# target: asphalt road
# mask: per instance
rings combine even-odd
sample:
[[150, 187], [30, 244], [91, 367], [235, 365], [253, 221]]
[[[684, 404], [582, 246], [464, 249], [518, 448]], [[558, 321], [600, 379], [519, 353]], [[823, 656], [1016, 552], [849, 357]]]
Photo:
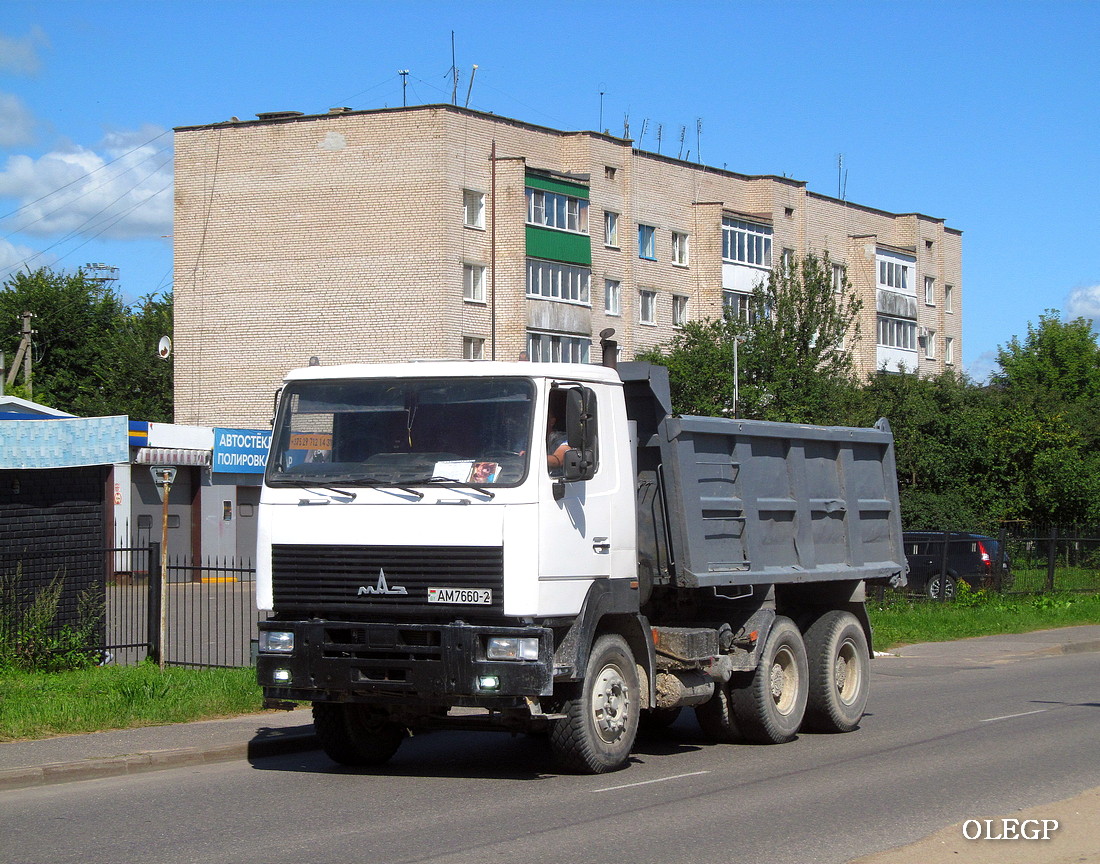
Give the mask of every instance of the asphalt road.
[[836, 863], [906, 844], [960, 820], [996, 817], [1072, 796], [1097, 785], [1100, 769], [1100, 653], [984, 656], [976, 661], [952, 652], [943, 656], [876, 659], [869, 716], [855, 733], [835, 736], [805, 735], [790, 744], [774, 747], [704, 744], [689, 713], [663, 736], [642, 738], [630, 769], [598, 778], [558, 775], [541, 739], [482, 733], [435, 733], [408, 740], [384, 771], [340, 770], [317, 751], [262, 760], [187, 767], [134, 776], [24, 789], [0, 794], [0, 860], [7, 862], [220, 862], [427, 862], [457, 864], [491, 861], [554, 862], [615, 861], [637, 863], [760, 861], [769, 864]]

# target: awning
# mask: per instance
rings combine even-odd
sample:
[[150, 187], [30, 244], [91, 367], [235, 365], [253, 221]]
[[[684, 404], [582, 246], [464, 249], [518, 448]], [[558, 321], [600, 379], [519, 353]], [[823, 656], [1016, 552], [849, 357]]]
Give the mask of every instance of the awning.
[[147, 447], [138, 449], [134, 464], [145, 465], [163, 465], [209, 467], [211, 463], [211, 452], [207, 450], [195, 450], [175, 448], [155, 448]]

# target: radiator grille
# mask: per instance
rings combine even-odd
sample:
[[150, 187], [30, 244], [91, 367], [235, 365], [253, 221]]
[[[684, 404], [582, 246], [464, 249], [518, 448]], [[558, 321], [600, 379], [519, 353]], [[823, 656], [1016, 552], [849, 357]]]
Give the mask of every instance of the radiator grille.
[[[356, 546], [274, 545], [272, 551], [274, 606], [278, 613], [294, 613], [314, 617], [350, 616], [352, 620], [363, 615], [390, 617], [453, 617], [459, 612], [466, 618], [496, 617], [503, 613], [503, 547], [429, 546]], [[471, 588], [492, 590], [492, 602], [488, 605], [459, 605], [428, 603], [428, 588]]]

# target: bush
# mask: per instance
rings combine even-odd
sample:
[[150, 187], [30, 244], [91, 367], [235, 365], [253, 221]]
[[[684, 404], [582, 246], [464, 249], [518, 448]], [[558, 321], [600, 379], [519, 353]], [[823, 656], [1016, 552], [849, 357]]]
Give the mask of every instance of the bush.
[[20, 589], [22, 573], [21, 566], [17, 566], [15, 575], [0, 575], [0, 667], [29, 671], [54, 672], [80, 669], [95, 665], [99, 661], [98, 636], [104, 617], [104, 604], [93, 589], [85, 590], [79, 597], [75, 624], [57, 624], [58, 609], [64, 586], [64, 575], [60, 572], [23, 607]]

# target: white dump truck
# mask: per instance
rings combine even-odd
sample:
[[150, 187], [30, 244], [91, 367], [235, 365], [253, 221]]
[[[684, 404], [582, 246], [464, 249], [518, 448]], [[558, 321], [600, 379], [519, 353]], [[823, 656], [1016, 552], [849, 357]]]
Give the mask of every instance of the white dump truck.
[[259, 511], [258, 604], [271, 618], [260, 625], [257, 674], [269, 703], [311, 702], [318, 739], [331, 759], [352, 766], [388, 761], [408, 734], [436, 727], [544, 732], [561, 768], [598, 774], [627, 764], [640, 722], [666, 723], [690, 705], [709, 740], [783, 743], [804, 730], [845, 732], [859, 725], [868, 694], [870, 629], [864, 605], [866, 581], [905, 578], [892, 436], [884, 420], [869, 430], [674, 415], [665, 368], [636, 362], [607, 366], [463, 361], [312, 367], [290, 372], [281, 393]]

